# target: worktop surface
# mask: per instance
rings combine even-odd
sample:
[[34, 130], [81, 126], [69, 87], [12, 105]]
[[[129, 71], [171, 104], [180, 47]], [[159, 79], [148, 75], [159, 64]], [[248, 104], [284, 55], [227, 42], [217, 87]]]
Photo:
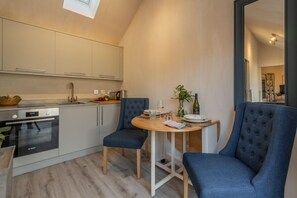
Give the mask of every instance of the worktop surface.
[[66, 102], [60, 101], [54, 101], [49, 102], [41, 101], [32, 103], [28, 103], [24, 102], [25, 103], [20, 103], [20, 105], [12, 106], [0, 106], [0, 111], [16, 110], [27, 109], [32, 109], [51, 108], [60, 108], [78, 106], [83, 106], [98, 105], [115, 104], [119, 104], [122, 102], [118, 100], [100, 101], [86, 100], [82, 100], [80, 104], [62, 104]]

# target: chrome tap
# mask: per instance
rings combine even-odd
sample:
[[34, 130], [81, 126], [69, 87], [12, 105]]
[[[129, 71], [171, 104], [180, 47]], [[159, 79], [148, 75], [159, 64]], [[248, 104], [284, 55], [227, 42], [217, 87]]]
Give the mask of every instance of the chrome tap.
[[77, 101], [77, 97], [78, 96], [74, 97], [74, 86], [73, 82], [70, 82], [71, 96], [70, 98], [68, 95], [68, 102], [73, 103]]

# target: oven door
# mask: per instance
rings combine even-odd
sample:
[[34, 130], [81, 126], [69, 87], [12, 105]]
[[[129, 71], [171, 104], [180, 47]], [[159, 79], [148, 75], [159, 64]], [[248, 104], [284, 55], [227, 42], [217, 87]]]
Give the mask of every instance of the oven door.
[[54, 117], [39, 118], [22, 120], [4, 121], [0, 122], [0, 131], [6, 136], [3, 142], [2, 147], [10, 146], [14, 145], [16, 146], [15, 153], [15, 157], [18, 157], [31, 154], [53, 149], [58, 148], [59, 136], [59, 116], [52, 116]]

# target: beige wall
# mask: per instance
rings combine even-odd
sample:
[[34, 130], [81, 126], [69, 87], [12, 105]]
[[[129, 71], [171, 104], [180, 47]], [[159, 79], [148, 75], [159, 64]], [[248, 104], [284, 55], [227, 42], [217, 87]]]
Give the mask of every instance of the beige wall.
[[66, 99], [70, 94], [69, 83], [73, 81], [75, 88], [75, 94], [79, 99], [84, 98], [94, 98], [99, 96], [92, 93], [94, 89], [102, 90], [100, 89], [109, 90], [117, 90], [121, 87], [121, 82], [115, 82], [109, 81], [84, 79], [68, 78], [49, 77], [43, 76], [19, 75], [7, 74], [0, 74], [0, 95], [19, 95], [25, 100], [55, 99]]
[[258, 42], [255, 37], [252, 33], [248, 28], [246, 25], [245, 30], [245, 57], [249, 62], [249, 79], [250, 84], [249, 87], [251, 91], [252, 97], [252, 101], [260, 102], [260, 89], [261, 91], [260, 77], [258, 65], [258, 52], [259, 54], [258, 46]]
[[[213, 118], [220, 119], [222, 123], [222, 129], [220, 147], [225, 144], [225, 140], [228, 138], [233, 116], [233, 0], [217, 1], [211, 0], [189, 0], [185, 1], [175, 0], [160, 0], [156, 1], [144, 0], [125, 35], [121, 43], [125, 47], [124, 60], [124, 79], [123, 88], [128, 89], [128, 96], [143, 97], [149, 97], [151, 109], [157, 106], [157, 101], [161, 99], [164, 101], [165, 107], [176, 111], [178, 105], [177, 100], [171, 99], [173, 96], [173, 91], [177, 85], [184, 84], [187, 89], [199, 94], [199, 98], [201, 109], [201, 113]], [[186, 104], [188, 111], [191, 107], [192, 104]]]
[[271, 46], [271, 45], [260, 43], [259, 46], [259, 67], [273, 66], [277, 66], [284, 65], [284, 50], [280, 48]]

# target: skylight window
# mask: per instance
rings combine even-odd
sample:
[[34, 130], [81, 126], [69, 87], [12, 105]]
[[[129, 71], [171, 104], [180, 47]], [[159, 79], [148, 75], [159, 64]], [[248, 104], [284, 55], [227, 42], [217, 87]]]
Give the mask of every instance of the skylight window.
[[64, 0], [63, 7], [63, 8], [68, 10], [79, 14], [93, 19], [95, 16], [100, 3], [100, 0]]
[[90, 0], [77, 0], [88, 5], [90, 4]]

